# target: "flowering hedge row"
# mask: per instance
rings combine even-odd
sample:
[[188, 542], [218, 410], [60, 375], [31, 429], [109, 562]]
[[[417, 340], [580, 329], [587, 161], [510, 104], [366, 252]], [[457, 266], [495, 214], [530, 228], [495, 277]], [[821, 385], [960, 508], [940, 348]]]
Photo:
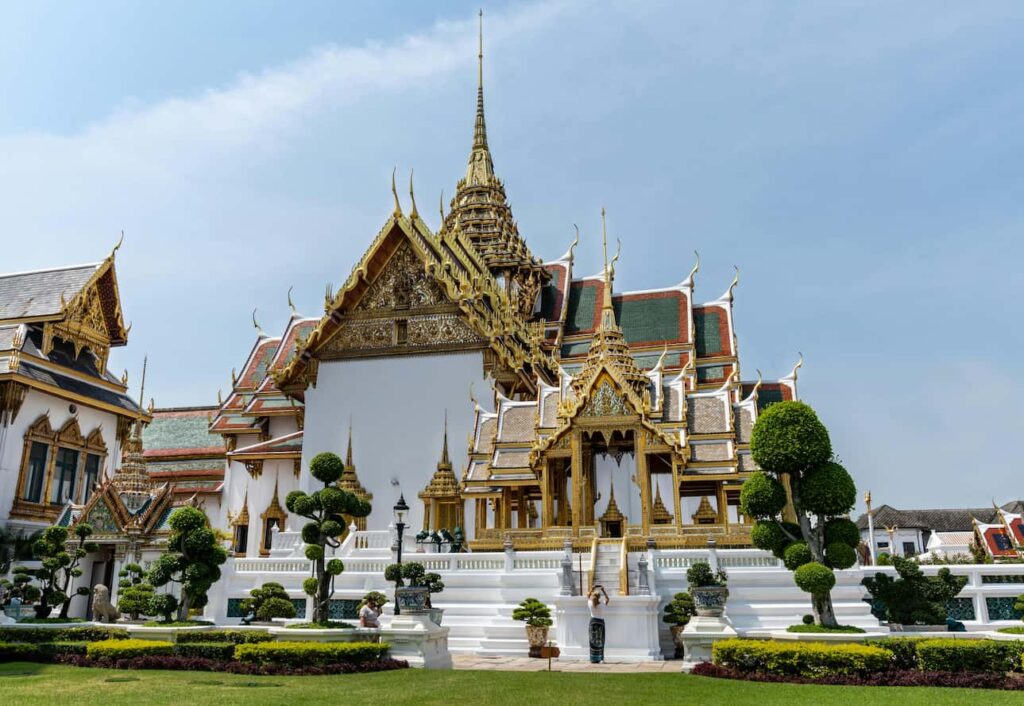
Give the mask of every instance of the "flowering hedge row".
[[236, 646], [234, 656], [237, 661], [265, 664], [269, 663], [294, 666], [359, 663], [382, 659], [391, 646], [387, 643], [352, 642], [340, 643], [298, 642], [266, 642], [257, 644], [242, 644]]
[[812, 678], [828, 675], [864, 675], [889, 669], [893, 654], [882, 648], [859, 644], [833, 644], [806, 642], [789, 643], [755, 640], [733, 639], [715, 642], [712, 649], [712, 657], [714, 664], [731, 668], [741, 672], [762, 672], [779, 675]]

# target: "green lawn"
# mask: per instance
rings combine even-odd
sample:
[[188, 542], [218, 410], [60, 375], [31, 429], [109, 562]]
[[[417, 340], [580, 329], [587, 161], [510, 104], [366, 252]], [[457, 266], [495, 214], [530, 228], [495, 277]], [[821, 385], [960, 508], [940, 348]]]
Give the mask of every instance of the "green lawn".
[[604, 704], [755, 704], [759, 706], [813, 704], [864, 706], [870, 704], [897, 704], [901, 706], [982, 703], [986, 706], [1022, 703], [1021, 693], [950, 689], [838, 687], [768, 684], [711, 679], [678, 674], [595, 674], [402, 670], [371, 674], [316, 677], [254, 677], [201, 672], [120, 671], [22, 663], [0, 664], [0, 703], [28, 706], [65, 703], [80, 706], [143, 706], [154, 704], [202, 705], [261, 704], [378, 704], [382, 706], [407, 706], [482, 704], [489, 706], [546, 704], [592, 706]]

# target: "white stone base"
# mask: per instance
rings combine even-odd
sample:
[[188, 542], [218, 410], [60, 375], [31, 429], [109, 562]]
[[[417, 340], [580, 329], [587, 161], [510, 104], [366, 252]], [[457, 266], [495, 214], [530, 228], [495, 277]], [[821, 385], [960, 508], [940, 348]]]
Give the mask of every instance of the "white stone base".
[[737, 633], [727, 617], [711, 617], [693, 616], [682, 631], [682, 640], [684, 644], [684, 654], [683, 671], [690, 671], [698, 663], [711, 661], [712, 644], [719, 640], [728, 639], [737, 637]]
[[[663, 659], [659, 636], [658, 609], [660, 600], [658, 596], [614, 596], [603, 608], [606, 627], [605, 660], [611, 662], [636, 662], [659, 661]], [[589, 608], [585, 597], [556, 597], [553, 602], [555, 606], [555, 642], [560, 651], [560, 660], [589, 660]]]

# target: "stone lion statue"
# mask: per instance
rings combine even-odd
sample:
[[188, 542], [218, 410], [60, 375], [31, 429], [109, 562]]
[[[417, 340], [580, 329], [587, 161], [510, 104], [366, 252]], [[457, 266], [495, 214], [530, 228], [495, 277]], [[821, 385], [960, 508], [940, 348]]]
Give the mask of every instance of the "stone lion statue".
[[122, 616], [117, 609], [110, 601], [110, 595], [108, 587], [98, 583], [93, 589], [93, 600], [92, 605], [93, 619], [99, 622], [105, 622], [112, 623], [118, 620]]

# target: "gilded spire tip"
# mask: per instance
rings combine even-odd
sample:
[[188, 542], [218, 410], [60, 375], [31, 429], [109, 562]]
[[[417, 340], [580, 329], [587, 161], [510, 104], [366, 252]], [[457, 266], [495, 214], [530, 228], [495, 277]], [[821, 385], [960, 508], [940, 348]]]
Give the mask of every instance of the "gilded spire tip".
[[415, 200], [414, 191], [413, 179], [414, 175], [414, 171], [413, 169], [410, 170], [409, 185], [409, 191], [412, 207], [410, 215], [410, 218], [415, 218], [419, 216], [418, 211]]
[[393, 168], [391, 183], [391, 188], [394, 200], [394, 210], [393, 214], [395, 218], [400, 218], [403, 214], [397, 192], [395, 177], [397, 167]]

